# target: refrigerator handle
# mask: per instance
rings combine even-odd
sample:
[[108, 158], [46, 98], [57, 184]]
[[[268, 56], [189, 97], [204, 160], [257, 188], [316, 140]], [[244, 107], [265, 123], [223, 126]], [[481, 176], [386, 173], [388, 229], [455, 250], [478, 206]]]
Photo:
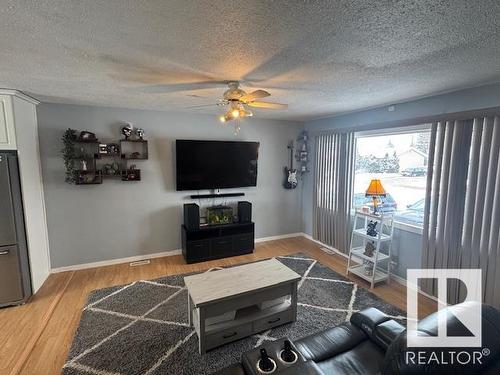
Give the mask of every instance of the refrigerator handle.
[[0, 256], [4, 255], [8, 255], [10, 252], [10, 250], [8, 249], [6, 250], [0, 251]]

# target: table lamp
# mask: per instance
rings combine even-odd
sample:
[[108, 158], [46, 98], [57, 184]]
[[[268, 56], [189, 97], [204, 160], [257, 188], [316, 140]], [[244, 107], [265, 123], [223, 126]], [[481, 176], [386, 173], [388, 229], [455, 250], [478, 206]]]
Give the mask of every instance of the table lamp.
[[373, 197], [374, 213], [378, 213], [377, 207], [378, 205], [378, 198], [381, 197], [386, 197], [386, 192], [382, 185], [380, 180], [378, 179], [372, 179], [365, 193], [366, 198], [367, 197]]

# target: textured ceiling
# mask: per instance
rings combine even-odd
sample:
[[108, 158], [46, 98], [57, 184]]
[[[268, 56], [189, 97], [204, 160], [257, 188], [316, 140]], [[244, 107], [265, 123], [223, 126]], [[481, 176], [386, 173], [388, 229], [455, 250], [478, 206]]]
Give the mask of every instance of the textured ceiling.
[[221, 108], [185, 108], [216, 102], [226, 88], [219, 81], [242, 80], [244, 88], [263, 88], [273, 93], [269, 100], [290, 104], [288, 110], [256, 110], [259, 117], [305, 120], [483, 84], [500, 80], [500, 0], [451, 0], [361, 1], [353, 0], [301, 1], [171, 0], [41, 1], [1, 0], [0, 5], [0, 86], [22, 90], [44, 101], [207, 113], [219, 113]]

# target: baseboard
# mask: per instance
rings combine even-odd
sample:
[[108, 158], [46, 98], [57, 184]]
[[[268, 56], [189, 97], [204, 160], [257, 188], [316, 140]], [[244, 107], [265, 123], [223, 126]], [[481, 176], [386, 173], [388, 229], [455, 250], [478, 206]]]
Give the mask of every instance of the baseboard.
[[348, 257], [348, 255], [342, 252], [335, 248], [321, 242], [321, 241], [314, 239], [311, 235], [303, 233], [302, 232], [302, 236], [320, 245], [324, 248], [329, 250], [329, 251], [341, 256], [347, 259]]
[[[127, 263], [149, 259], [178, 255], [182, 254], [182, 250], [178, 249], [177, 250], [173, 250], [150, 254], [115, 259], [111, 260], [94, 262], [55, 268], [51, 269], [51, 273], [55, 273], [93, 268], [113, 265]], [[341, 252], [337, 249], [325, 244], [318, 240], [314, 239], [311, 235], [300, 232], [286, 234], [259, 238], [254, 241], [257, 243], [295, 237], [304, 237], [320, 245], [324, 248], [337, 255], [348, 258], [347, 254]], [[406, 287], [407, 284], [405, 279], [397, 275], [391, 274], [391, 279]], [[437, 302], [437, 298], [419, 290], [419, 293]]]
[[[107, 266], [126, 263], [134, 262], [149, 259], [159, 258], [164, 257], [177, 255], [182, 254], [182, 249], [176, 249], [178, 250], [173, 250], [150, 254], [141, 255], [123, 258], [119, 258], [110, 260], [94, 262], [54, 268], [51, 269], [51, 273], [56, 273], [86, 269]], [[299, 232], [297, 233], [293, 233], [281, 235], [266, 237], [259, 238], [254, 241], [257, 243], [262, 242], [282, 239], [294, 237], [304, 236], [304, 233]]]
[[79, 264], [75, 265], [60, 267], [55, 268], [51, 269], [51, 273], [55, 273], [80, 270], [84, 269], [100, 267], [132, 262], [149, 259], [158, 258], [177, 255], [182, 254], [182, 250], [178, 249], [177, 250], [173, 250], [150, 254], [141, 255], [123, 258], [119, 258], [110, 260]]
[[276, 240], [289, 238], [294, 237], [300, 237], [305, 236], [305, 234], [301, 232], [295, 232], [297, 233], [292, 233], [280, 235], [266, 237], [262, 237], [257, 239], [255, 239], [255, 243], [258, 243], [263, 242]]

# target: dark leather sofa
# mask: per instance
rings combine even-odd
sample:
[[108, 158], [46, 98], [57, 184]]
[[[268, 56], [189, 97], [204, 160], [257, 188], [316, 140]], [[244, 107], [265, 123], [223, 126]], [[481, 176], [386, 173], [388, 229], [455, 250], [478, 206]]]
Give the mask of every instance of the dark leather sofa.
[[[303, 361], [279, 374], [294, 375], [338, 375], [403, 374], [407, 375], [420, 374], [500, 374], [500, 311], [488, 305], [482, 305], [482, 315], [477, 317], [482, 323], [482, 348], [406, 348], [406, 328], [374, 307], [352, 314], [351, 321], [294, 342], [297, 349], [303, 357]], [[455, 316], [457, 310], [467, 308], [471, 303], [453, 305], [447, 308], [447, 332], [450, 337], [471, 334]], [[418, 322], [419, 335], [437, 335], [437, 312]], [[428, 362], [424, 359], [425, 365], [408, 361], [406, 352], [424, 352], [423, 358], [428, 358], [432, 350], [441, 360]], [[216, 374], [220, 375], [249, 375], [239, 363]], [[477, 360], [462, 364], [450, 357], [458, 352], [467, 352], [461, 355], [461, 363], [470, 355]], [[478, 362], [478, 352], [483, 353], [484, 348], [489, 351], [489, 355], [483, 355]]]

